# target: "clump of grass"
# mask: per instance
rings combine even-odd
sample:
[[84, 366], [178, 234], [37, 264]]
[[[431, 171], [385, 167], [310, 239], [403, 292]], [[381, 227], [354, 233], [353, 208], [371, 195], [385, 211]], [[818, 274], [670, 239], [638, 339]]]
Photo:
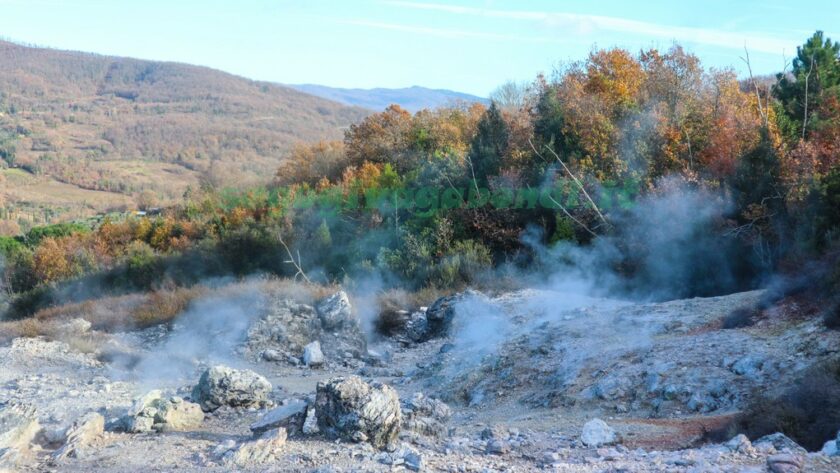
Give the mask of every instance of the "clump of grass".
[[158, 290], [151, 293], [147, 296], [145, 301], [138, 305], [131, 311], [130, 316], [134, 326], [137, 328], [145, 328], [162, 324], [171, 323], [179, 314], [183, 313], [194, 299], [204, 292], [202, 288], [196, 287], [191, 288], [178, 288], [171, 290]]

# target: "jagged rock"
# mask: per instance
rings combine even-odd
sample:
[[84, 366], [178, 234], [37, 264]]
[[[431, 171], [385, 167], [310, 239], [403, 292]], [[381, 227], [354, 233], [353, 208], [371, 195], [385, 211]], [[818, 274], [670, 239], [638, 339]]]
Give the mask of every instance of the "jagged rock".
[[213, 411], [222, 406], [241, 407], [250, 407], [265, 404], [272, 389], [271, 383], [263, 377], [250, 370], [237, 370], [221, 365], [217, 365], [205, 371], [202, 375], [192, 394], [193, 400], [199, 403], [204, 411]]
[[161, 391], [154, 390], [136, 400], [121, 421], [119, 427], [130, 433], [144, 433], [154, 431], [189, 431], [198, 428], [204, 420], [204, 413], [199, 405], [176, 397], [168, 399], [163, 398]]
[[319, 429], [330, 437], [338, 436], [358, 442], [367, 441], [377, 448], [385, 448], [396, 440], [401, 427], [401, 414], [399, 398], [395, 390], [389, 386], [377, 383], [371, 384], [366, 383], [358, 376], [334, 378], [326, 382], [319, 382], [317, 386], [316, 409]]
[[65, 444], [53, 454], [56, 459], [64, 459], [70, 457], [79, 457], [83, 449], [89, 446], [104, 433], [105, 421], [104, 417], [100, 414], [95, 412], [91, 412], [76, 420], [67, 430]]
[[254, 423], [250, 425], [250, 430], [256, 433], [263, 433], [272, 429], [280, 427], [290, 427], [302, 424], [302, 419], [307, 408], [306, 401], [298, 399], [292, 399], [285, 404], [270, 411]]
[[407, 431], [422, 435], [437, 437], [441, 437], [447, 435], [447, 429], [446, 425], [452, 414], [452, 412], [448, 405], [439, 400], [427, 397], [420, 393], [415, 393], [411, 399], [402, 403], [403, 421], [403, 429]]
[[307, 345], [304, 349], [303, 355], [302, 359], [304, 364], [311, 367], [319, 366], [323, 365], [324, 361], [324, 356], [321, 350], [320, 342], [314, 341]]
[[173, 397], [167, 401], [162, 399], [155, 403], [158, 410], [155, 416], [155, 425], [162, 424], [157, 430], [174, 431], [190, 431], [199, 427], [204, 420], [204, 413], [201, 407], [197, 404], [189, 402], [177, 397]]
[[245, 467], [262, 465], [277, 460], [277, 456], [281, 453], [286, 443], [287, 437], [287, 431], [283, 428], [279, 428], [264, 433], [262, 436], [254, 440], [243, 442], [223, 455], [223, 462], [228, 465], [240, 467]]
[[340, 291], [320, 301], [316, 305], [316, 309], [323, 326], [325, 330], [335, 330], [344, 327], [358, 325], [360, 321], [354, 316], [348, 295], [343, 291]]
[[802, 469], [802, 460], [797, 456], [792, 454], [784, 453], [782, 454], [772, 455], [767, 458], [767, 463], [769, 470], [773, 473], [799, 473]]
[[728, 449], [734, 452], [745, 453], [752, 449], [752, 444], [748, 438], [744, 434], [740, 434], [728, 441], [725, 445]]
[[24, 462], [29, 452], [32, 443], [41, 429], [34, 407], [20, 404], [7, 404], [0, 406], [0, 467], [14, 465]]
[[592, 447], [596, 447], [613, 444], [617, 442], [617, 435], [613, 429], [601, 419], [594, 419], [589, 421], [583, 426], [582, 433], [580, 438], [583, 444]]
[[770, 450], [766, 447], [773, 447], [774, 450], [779, 452], [788, 451], [792, 453], [799, 453], [803, 454], [808, 451], [802, 447], [793, 440], [781, 433], [776, 433], [764, 436], [754, 441], [752, 445], [760, 451], [765, 451]]
[[318, 423], [316, 409], [310, 406], [307, 411], [304, 423], [302, 429], [303, 435], [314, 435], [319, 433]]

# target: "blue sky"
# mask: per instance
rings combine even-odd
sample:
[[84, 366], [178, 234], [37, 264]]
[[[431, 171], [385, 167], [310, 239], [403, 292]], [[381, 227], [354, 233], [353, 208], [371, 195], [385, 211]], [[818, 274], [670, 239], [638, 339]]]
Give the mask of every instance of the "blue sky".
[[0, 0], [0, 37], [52, 47], [150, 59], [178, 61], [209, 66], [251, 78], [284, 83], [316, 83], [341, 87], [403, 87], [413, 85], [452, 89], [486, 96], [495, 86], [507, 80], [532, 80], [538, 72], [550, 73], [558, 62], [582, 59], [594, 47], [622, 46], [633, 51], [651, 47], [666, 49], [676, 40], [701, 57], [705, 66], [732, 67], [744, 74], [743, 47], [747, 44], [755, 73], [777, 72], [795, 53], [796, 46], [819, 28], [840, 41], [840, 7], [836, 1], [785, 2], [777, 0], [717, 1], [525, 1], [481, 0], [452, 2], [383, 0], [333, 1], [247, 0], [229, 1], [207, 0]]

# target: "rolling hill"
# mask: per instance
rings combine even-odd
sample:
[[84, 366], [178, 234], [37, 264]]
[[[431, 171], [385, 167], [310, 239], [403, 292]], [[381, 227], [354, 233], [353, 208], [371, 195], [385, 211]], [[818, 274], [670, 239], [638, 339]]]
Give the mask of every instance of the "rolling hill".
[[487, 99], [464, 93], [441, 89], [432, 89], [416, 86], [406, 88], [390, 89], [386, 88], [356, 89], [335, 88], [319, 85], [309, 84], [289, 85], [289, 86], [303, 92], [345, 104], [362, 107], [374, 110], [381, 110], [392, 104], [397, 104], [409, 111], [414, 112], [426, 108], [435, 108], [457, 102], [473, 102], [488, 103]]
[[[205, 180], [217, 185], [266, 181], [274, 172], [294, 142], [342, 138], [344, 128], [366, 116], [371, 111], [341, 104], [275, 84], [254, 81], [205, 67], [31, 47], [9, 42], [0, 42], [0, 219], [23, 222], [80, 216], [127, 204], [125, 196], [145, 196], [164, 201], [181, 195], [186, 188]], [[60, 189], [55, 196], [56, 208], [50, 208], [49, 189]], [[36, 196], [25, 189], [40, 189]], [[68, 199], [67, 195], [79, 195], [79, 199]], [[66, 185], [76, 189], [68, 194]]]

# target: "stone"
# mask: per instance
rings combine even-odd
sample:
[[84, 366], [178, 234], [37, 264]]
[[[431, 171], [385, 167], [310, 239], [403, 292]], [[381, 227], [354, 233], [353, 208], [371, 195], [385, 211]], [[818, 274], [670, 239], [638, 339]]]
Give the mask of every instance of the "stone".
[[339, 437], [358, 442], [367, 441], [377, 448], [383, 449], [393, 444], [399, 435], [402, 419], [399, 399], [395, 390], [389, 386], [379, 383], [369, 384], [356, 376], [334, 378], [318, 383], [315, 405], [319, 430], [331, 437]]
[[222, 406], [239, 407], [258, 407], [265, 404], [272, 389], [271, 383], [260, 375], [250, 370], [238, 370], [221, 365], [217, 365], [206, 370], [193, 390], [192, 395], [193, 401], [198, 402], [205, 411], [213, 411]]
[[802, 461], [798, 456], [787, 453], [772, 455], [767, 458], [767, 463], [769, 470], [773, 473], [799, 473], [802, 469]]
[[161, 391], [154, 390], [136, 399], [125, 415], [117, 426], [128, 433], [145, 433], [155, 431], [191, 431], [197, 429], [204, 420], [204, 412], [198, 404], [186, 401], [179, 397], [174, 397], [167, 399], [163, 398]]
[[226, 465], [241, 467], [249, 467], [263, 465], [277, 460], [278, 455], [282, 452], [287, 440], [287, 431], [283, 428], [279, 428], [263, 433], [259, 438], [243, 442], [227, 452], [223, 455], [223, 460]]
[[24, 462], [28, 457], [31, 445], [41, 429], [34, 407], [24, 404], [5, 404], [0, 407], [0, 465], [15, 465]]
[[618, 439], [616, 433], [607, 423], [600, 419], [594, 419], [587, 422], [583, 427], [580, 439], [583, 444], [592, 447], [598, 447], [604, 445], [608, 445], [616, 443]]
[[302, 429], [303, 435], [314, 435], [319, 433], [318, 423], [316, 409], [311, 406], [307, 411], [304, 423]]
[[201, 406], [195, 403], [185, 401], [179, 398], [173, 398], [167, 401], [162, 399], [156, 402], [156, 406], [158, 411], [155, 415], [155, 425], [162, 424], [159, 430], [174, 431], [191, 431], [200, 427], [204, 420], [205, 416]]
[[826, 442], [822, 448], [820, 452], [827, 456], [838, 456], [838, 449], [837, 440], [832, 439]]
[[728, 449], [734, 452], [742, 453], [746, 453], [752, 449], [752, 444], [748, 438], [744, 434], [740, 434], [728, 441], [725, 445]]
[[255, 433], [260, 434], [279, 427], [288, 427], [300, 424], [307, 407], [306, 401], [299, 399], [292, 399], [284, 404], [268, 412], [258, 420], [250, 425], [250, 430]]
[[485, 451], [490, 454], [501, 455], [508, 453], [510, 450], [510, 445], [507, 441], [500, 439], [492, 439], [488, 441]]
[[262, 354], [262, 358], [266, 361], [274, 362], [278, 362], [287, 360], [287, 356], [279, 350], [273, 349], [265, 349]]
[[754, 441], [753, 446], [761, 451], [768, 451], [766, 447], [771, 446], [776, 450], [774, 451], [782, 452], [787, 451], [791, 453], [805, 454], [807, 450], [785, 435], [779, 432], [764, 436]]
[[54, 458], [59, 459], [64, 459], [70, 457], [78, 457], [83, 449], [88, 447], [96, 440], [104, 434], [105, 420], [101, 414], [95, 412], [91, 412], [78, 419], [67, 430], [65, 444], [53, 454]]
[[334, 330], [351, 325], [358, 325], [359, 320], [354, 316], [348, 295], [344, 291], [340, 291], [320, 301], [316, 305], [316, 310], [325, 330]]
[[324, 356], [321, 350], [320, 341], [313, 341], [304, 347], [303, 358], [302, 356], [303, 362], [306, 366], [313, 367], [320, 366], [324, 364]]
[[452, 414], [450, 407], [442, 401], [424, 396], [423, 394], [418, 392], [414, 394], [412, 398], [402, 403], [403, 423], [403, 430], [421, 435], [435, 437], [440, 437], [444, 436], [448, 433], [447, 424]]

